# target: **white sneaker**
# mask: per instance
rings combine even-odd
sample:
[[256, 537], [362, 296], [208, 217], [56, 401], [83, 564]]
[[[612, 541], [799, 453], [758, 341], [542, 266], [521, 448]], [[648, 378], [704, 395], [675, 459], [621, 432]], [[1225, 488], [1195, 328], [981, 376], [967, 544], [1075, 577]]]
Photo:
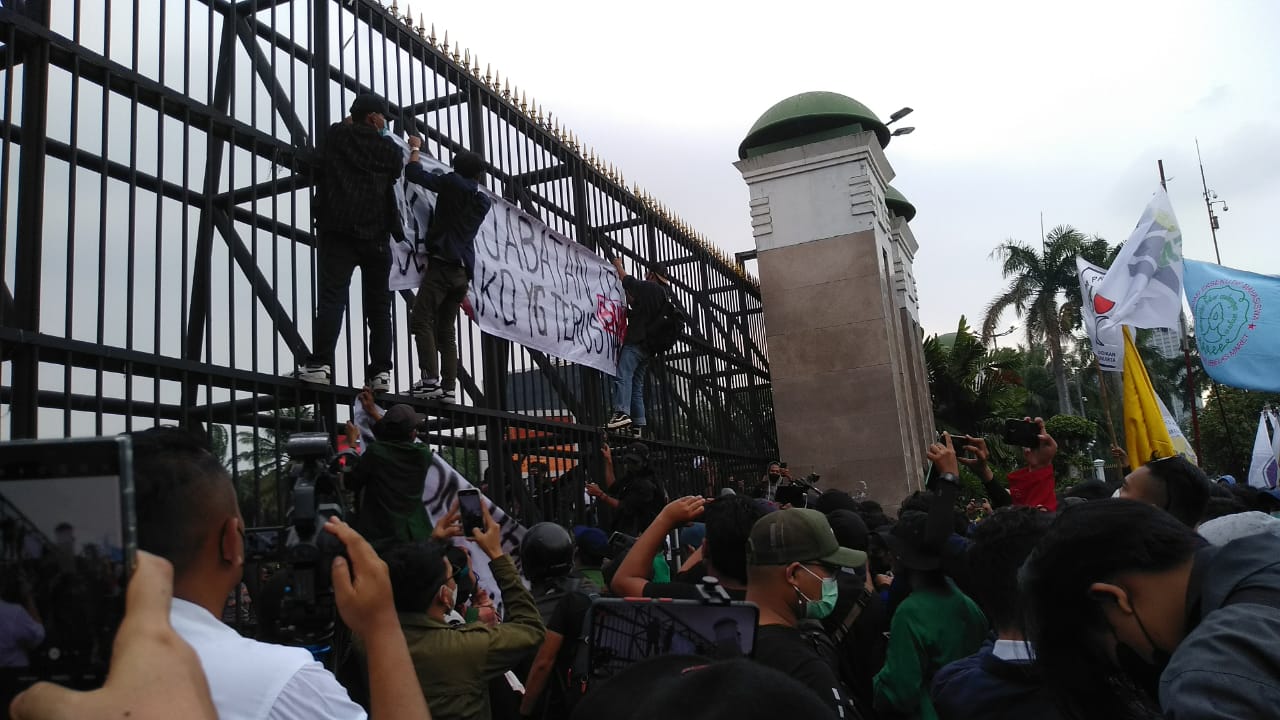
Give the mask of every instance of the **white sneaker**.
[[384, 371], [376, 374], [370, 377], [365, 380], [365, 387], [375, 394], [389, 392], [391, 388], [389, 372]]
[[316, 384], [329, 385], [331, 380], [331, 369], [329, 365], [319, 364], [302, 364], [290, 375], [294, 378], [307, 383]]
[[456, 395], [454, 389], [441, 389], [438, 395], [435, 396], [441, 403], [452, 404], [456, 402]]

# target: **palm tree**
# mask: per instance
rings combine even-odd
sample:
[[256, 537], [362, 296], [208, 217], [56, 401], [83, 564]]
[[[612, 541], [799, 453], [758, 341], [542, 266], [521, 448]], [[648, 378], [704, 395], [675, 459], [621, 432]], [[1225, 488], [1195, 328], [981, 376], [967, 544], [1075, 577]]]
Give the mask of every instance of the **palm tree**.
[[[1105, 262], [1109, 246], [1101, 237], [1087, 237], [1071, 226], [1063, 225], [1051, 229], [1040, 251], [1024, 243], [1011, 239], [999, 244], [991, 256], [1002, 261], [1002, 275], [1011, 281], [1006, 290], [990, 302], [986, 310], [982, 333], [984, 339], [990, 339], [1005, 310], [1012, 308], [1025, 327], [1028, 347], [1045, 346], [1048, 352], [1057, 395], [1059, 413], [1073, 414], [1063, 354], [1063, 337], [1080, 324], [1080, 296], [1075, 259], [1077, 254], [1094, 263]], [[1066, 304], [1060, 304], [1059, 296], [1066, 293]]]
[[967, 434], [980, 433], [989, 420], [1016, 413], [1024, 401], [1025, 394], [1021, 387], [1021, 379], [1015, 369], [1019, 355], [1018, 351], [1007, 348], [989, 352], [979, 337], [968, 327], [966, 319], [961, 316], [955, 335], [931, 337], [925, 340], [923, 351], [937, 428]]

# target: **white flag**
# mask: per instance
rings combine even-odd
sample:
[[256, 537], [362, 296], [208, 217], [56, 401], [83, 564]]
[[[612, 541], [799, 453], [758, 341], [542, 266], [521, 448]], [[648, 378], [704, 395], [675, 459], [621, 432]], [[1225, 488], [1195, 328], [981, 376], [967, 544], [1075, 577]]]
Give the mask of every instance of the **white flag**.
[[1166, 192], [1162, 188], [1157, 190], [1112, 266], [1094, 289], [1093, 305], [1099, 330], [1106, 331], [1125, 325], [1140, 328], [1178, 328], [1182, 302], [1182, 237]]
[[1248, 481], [1249, 486], [1265, 489], [1275, 488], [1277, 484], [1277, 457], [1267, 427], [1267, 415], [1265, 411], [1260, 415], [1249, 472]]
[[1198, 465], [1198, 457], [1193, 446], [1187, 439], [1173, 416], [1158, 394], [1156, 399], [1163, 420], [1171, 438], [1175, 452], [1186, 457], [1191, 462]]
[[1280, 412], [1272, 410], [1269, 414], [1269, 418], [1271, 423], [1272, 443], [1273, 455], [1279, 463], [1280, 461]]
[[1099, 331], [1094, 304], [1096, 288], [1106, 274], [1106, 270], [1081, 258], [1076, 258], [1082, 298], [1082, 318], [1100, 368], [1105, 371], [1121, 372], [1123, 363], [1124, 343], [1121, 329], [1116, 327], [1103, 331]]

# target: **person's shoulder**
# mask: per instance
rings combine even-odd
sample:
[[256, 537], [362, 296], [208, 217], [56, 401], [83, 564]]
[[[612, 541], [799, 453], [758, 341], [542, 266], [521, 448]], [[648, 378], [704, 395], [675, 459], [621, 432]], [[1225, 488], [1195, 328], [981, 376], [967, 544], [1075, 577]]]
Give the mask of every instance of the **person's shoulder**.
[[990, 656], [991, 646], [986, 644], [979, 652], [944, 665], [935, 675], [932, 686], [932, 693], [936, 701], [939, 696], [949, 696], [953, 693], [967, 693], [974, 683], [974, 679], [980, 679], [985, 672], [983, 664], [984, 658]]
[[1225, 676], [1263, 681], [1280, 688], [1280, 685], [1270, 669], [1280, 664], [1280, 613], [1273, 609], [1260, 612], [1258, 606], [1248, 603], [1241, 603], [1226, 606], [1210, 612], [1177, 648], [1162, 676], [1162, 685], [1166, 682], [1176, 683], [1180, 675], [1193, 672], [1217, 673]]

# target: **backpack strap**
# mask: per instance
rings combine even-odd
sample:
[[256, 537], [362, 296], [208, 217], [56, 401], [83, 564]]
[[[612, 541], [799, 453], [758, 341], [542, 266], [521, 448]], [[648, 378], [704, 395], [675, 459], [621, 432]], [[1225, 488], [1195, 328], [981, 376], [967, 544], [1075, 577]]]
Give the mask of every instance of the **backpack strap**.
[[855, 602], [839, 625], [832, 631], [831, 635], [836, 645], [841, 645], [855, 622], [870, 601], [871, 595], [865, 587], [861, 587], [859, 595]]

